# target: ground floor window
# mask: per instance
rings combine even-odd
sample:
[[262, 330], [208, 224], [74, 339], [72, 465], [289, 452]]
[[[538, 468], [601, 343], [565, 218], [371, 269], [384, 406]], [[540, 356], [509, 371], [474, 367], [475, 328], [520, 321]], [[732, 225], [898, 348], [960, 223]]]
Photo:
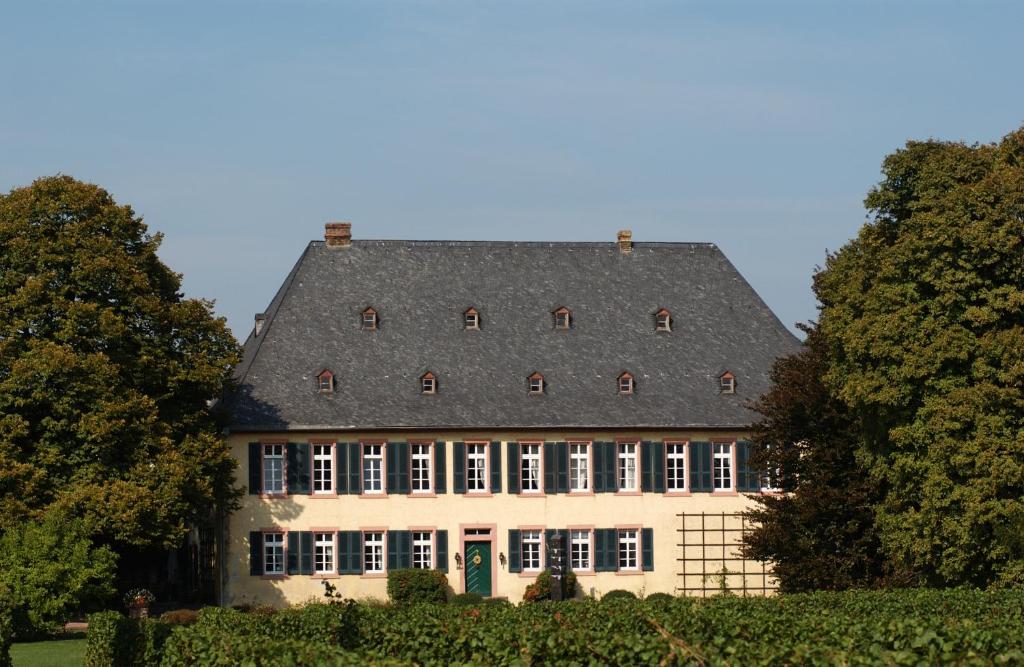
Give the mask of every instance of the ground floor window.
[[430, 569], [433, 565], [433, 533], [426, 531], [421, 532], [417, 531], [412, 533], [412, 567], [420, 569]]
[[327, 574], [334, 573], [335, 569], [334, 546], [334, 533], [314, 533], [314, 569], [316, 574]]
[[523, 530], [521, 534], [522, 548], [522, 569], [525, 571], [541, 569], [541, 530]]

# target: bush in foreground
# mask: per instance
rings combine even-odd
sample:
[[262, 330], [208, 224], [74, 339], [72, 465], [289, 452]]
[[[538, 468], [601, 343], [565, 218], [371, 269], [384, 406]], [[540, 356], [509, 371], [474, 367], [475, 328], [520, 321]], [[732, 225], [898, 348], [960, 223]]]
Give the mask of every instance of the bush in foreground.
[[387, 577], [387, 592], [392, 603], [400, 605], [419, 603], [444, 603], [448, 596], [448, 584], [446, 575], [438, 570], [428, 569], [400, 569], [389, 571]]

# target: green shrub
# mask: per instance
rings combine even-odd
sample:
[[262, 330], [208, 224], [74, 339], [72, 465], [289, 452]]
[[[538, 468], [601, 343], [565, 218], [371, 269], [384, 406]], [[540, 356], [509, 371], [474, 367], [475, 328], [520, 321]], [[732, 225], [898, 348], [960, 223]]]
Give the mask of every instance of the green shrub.
[[[529, 584], [524, 592], [523, 599], [524, 602], [534, 602], [547, 600], [551, 599], [552, 587], [554, 580], [551, 574], [548, 570], [543, 570], [537, 577], [533, 583]], [[566, 572], [561, 577], [563, 599], [575, 598], [577, 591], [577, 584], [576, 575], [571, 572]]]
[[61, 628], [74, 612], [95, 609], [113, 594], [116, 556], [108, 547], [94, 547], [82, 521], [65, 518], [54, 511], [40, 521], [27, 522], [11, 528], [0, 536], [0, 583], [5, 584], [9, 593], [14, 635], [19, 640], [42, 638]]
[[473, 592], [465, 592], [453, 596], [451, 599], [451, 604], [463, 606], [474, 605], [481, 605], [484, 601], [483, 595]]
[[644, 600], [649, 603], [662, 604], [669, 602], [675, 599], [674, 595], [662, 592], [656, 592], [644, 597]]
[[387, 592], [392, 603], [400, 605], [418, 603], [442, 603], [447, 600], [448, 592], [448, 584], [446, 575], [438, 570], [428, 569], [400, 569], [387, 571]]
[[164, 645], [172, 629], [170, 625], [159, 620], [147, 619], [130, 619], [117, 612], [108, 611], [91, 614], [88, 618], [89, 627], [86, 637], [85, 667], [155, 667], [160, 664]]
[[13, 636], [11, 605], [9, 594], [4, 586], [0, 583], [0, 667], [11, 667], [10, 648], [12, 642]]
[[631, 591], [620, 589], [614, 589], [604, 594], [601, 598], [602, 601], [611, 600], [619, 600], [623, 599], [636, 600], [637, 596]]

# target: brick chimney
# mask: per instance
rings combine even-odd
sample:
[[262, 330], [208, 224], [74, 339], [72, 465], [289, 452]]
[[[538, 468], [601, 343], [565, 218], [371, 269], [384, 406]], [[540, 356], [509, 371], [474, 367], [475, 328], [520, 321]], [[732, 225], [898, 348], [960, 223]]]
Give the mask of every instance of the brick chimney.
[[254, 334], [257, 338], [260, 335], [265, 323], [266, 319], [266, 313], [258, 313], [255, 315]]
[[628, 229], [618, 231], [617, 241], [620, 249], [620, 253], [625, 254], [631, 253], [633, 245], [632, 242], [632, 232]]
[[345, 248], [351, 246], [351, 223], [343, 222], [330, 222], [325, 224], [325, 242], [327, 247], [332, 248]]

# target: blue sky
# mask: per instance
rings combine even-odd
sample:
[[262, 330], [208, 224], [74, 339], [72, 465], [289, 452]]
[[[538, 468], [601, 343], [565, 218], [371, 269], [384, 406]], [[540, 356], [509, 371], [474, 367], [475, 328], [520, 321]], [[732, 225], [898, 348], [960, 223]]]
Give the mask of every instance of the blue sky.
[[816, 316], [810, 277], [829, 249], [839, 248], [864, 223], [863, 196], [880, 177], [880, 160], [911, 137], [993, 142], [1024, 123], [1023, 2], [362, 2], [242, 0], [230, 2], [51, 2], [4, 2], [0, 28], [0, 192], [58, 172], [103, 185], [165, 236], [161, 257], [183, 276], [186, 294], [214, 299], [238, 337], [244, 338], [309, 239], [320, 238], [326, 220], [351, 220], [356, 238], [560, 240], [612, 240], [619, 228], [632, 228], [636, 241], [709, 241], [717, 243], [787, 325]]

